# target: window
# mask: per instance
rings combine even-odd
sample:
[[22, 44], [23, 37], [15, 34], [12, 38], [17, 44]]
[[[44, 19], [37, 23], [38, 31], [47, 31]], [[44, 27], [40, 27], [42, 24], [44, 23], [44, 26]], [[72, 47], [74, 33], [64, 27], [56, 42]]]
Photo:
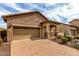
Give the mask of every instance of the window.
[[74, 36], [76, 35], [76, 30], [72, 29], [71, 30], [71, 35]]

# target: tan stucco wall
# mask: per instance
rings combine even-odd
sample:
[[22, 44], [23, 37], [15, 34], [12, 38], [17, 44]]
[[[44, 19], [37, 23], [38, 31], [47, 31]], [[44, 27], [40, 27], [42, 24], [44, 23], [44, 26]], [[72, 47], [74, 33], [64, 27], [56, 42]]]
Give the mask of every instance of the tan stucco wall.
[[39, 23], [47, 20], [44, 18], [44, 17], [37, 13], [35, 13], [33, 14], [21, 15], [15, 16], [11, 16], [13, 17], [8, 18], [7, 23], [11, 23], [11, 24], [23, 26], [21, 25], [25, 26], [32, 27], [37, 27], [41, 24]]
[[32, 28], [14, 28], [13, 32], [14, 30], [13, 34], [14, 32], [14, 39], [21, 39], [34, 38], [39, 38], [40, 36], [40, 29]]
[[58, 24], [60, 25], [57, 25], [57, 32], [60, 33], [64, 33], [65, 32], [69, 35], [71, 35], [70, 30], [70, 26], [62, 24]]

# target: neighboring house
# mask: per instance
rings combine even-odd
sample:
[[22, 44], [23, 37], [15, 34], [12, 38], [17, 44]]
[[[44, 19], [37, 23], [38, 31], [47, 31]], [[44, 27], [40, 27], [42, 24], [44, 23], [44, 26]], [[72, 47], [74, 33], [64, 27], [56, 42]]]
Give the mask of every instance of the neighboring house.
[[1, 28], [0, 29], [0, 38], [3, 42], [7, 42], [7, 31], [5, 29]]
[[[77, 27], [77, 34], [79, 34], [79, 19], [75, 19], [73, 20], [70, 22], [68, 22], [72, 25]], [[76, 33], [76, 30], [72, 30], [73, 33]]]
[[0, 38], [2, 41], [1, 31], [3, 31], [2, 27], [1, 29], [0, 27]]
[[73, 25], [74, 24], [71, 25], [58, 22], [49, 20], [43, 15], [39, 12], [35, 11], [36, 12], [29, 12], [17, 14], [10, 15], [6, 15], [2, 16], [5, 22], [7, 22], [7, 37], [8, 41], [11, 41], [13, 39], [19, 39], [23, 38], [21, 39], [32, 38], [45, 38], [49, 39], [53, 37], [58, 35], [60, 33], [64, 33], [64, 32], [68, 34], [66, 35], [70, 35], [73, 36], [78, 34], [78, 27]]

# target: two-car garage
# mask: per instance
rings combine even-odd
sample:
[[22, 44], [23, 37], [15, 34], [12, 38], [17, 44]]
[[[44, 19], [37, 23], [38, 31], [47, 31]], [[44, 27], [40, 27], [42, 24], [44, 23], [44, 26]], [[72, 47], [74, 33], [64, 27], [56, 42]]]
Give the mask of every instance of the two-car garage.
[[39, 38], [40, 36], [40, 29], [38, 28], [34, 28], [22, 27], [14, 27], [13, 31], [13, 35], [14, 37], [12, 38], [17, 39], [26, 39]]
[[7, 22], [7, 40], [10, 41], [20, 39], [27, 39], [30, 38], [28, 39], [36, 38], [40, 38], [40, 34], [41, 36], [40, 31], [41, 28], [40, 27], [42, 22], [47, 21], [47, 20], [41, 13], [36, 11], [37, 12], [29, 12], [17, 14], [9, 15], [3, 16], [5, 22]]

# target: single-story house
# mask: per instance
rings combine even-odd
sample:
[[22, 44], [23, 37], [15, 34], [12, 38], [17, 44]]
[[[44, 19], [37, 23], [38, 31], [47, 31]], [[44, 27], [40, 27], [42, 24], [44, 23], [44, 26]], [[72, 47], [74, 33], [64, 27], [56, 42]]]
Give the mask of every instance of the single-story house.
[[[78, 34], [79, 33], [79, 29], [78, 26], [74, 26], [74, 24], [73, 24], [76, 20], [70, 22], [70, 24], [66, 24], [55, 21], [48, 20], [44, 15], [37, 11], [35, 11], [33, 12], [20, 13], [18, 14], [6, 15], [2, 16], [5, 22], [7, 22], [7, 40], [10, 41], [14, 39], [18, 39], [25, 38], [23, 39], [30, 38], [45, 38], [49, 39], [53, 37], [54, 35], [55, 37], [60, 33], [64, 33], [65, 32], [69, 35], [73, 36]], [[79, 24], [79, 20], [78, 23], [76, 24]]]

